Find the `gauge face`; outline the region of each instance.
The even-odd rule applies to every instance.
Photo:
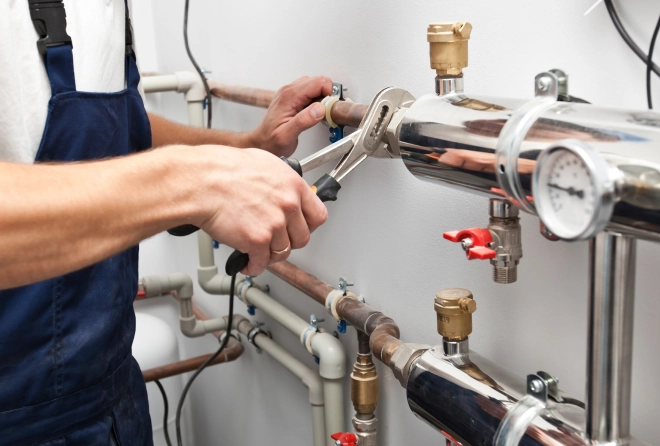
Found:
[[[606,184],[607,172],[606,162],[594,163],[594,157],[599,154],[586,152],[581,148],[556,146],[549,149],[539,157],[534,180],[534,199],[539,216],[550,231],[561,238],[568,240],[584,239],[593,236],[598,231],[602,230],[611,215],[611,206],[606,206],[610,201]],[[596,166],[601,167],[600,172]]]

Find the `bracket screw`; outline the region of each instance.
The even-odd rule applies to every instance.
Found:
[[[529,385],[530,389],[532,392],[537,393],[541,392],[543,388],[543,384],[540,380],[536,379],[531,381]]]

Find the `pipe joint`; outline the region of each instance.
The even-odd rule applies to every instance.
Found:
[[[344,319],[337,313],[337,306],[340,301],[345,298],[359,301],[358,296],[353,293],[340,290],[333,289],[326,297],[325,306],[328,312],[339,322]]]
[[[321,332],[317,332],[311,338],[310,342],[312,349],[312,353],[319,358],[319,373],[321,377],[328,379],[339,379],[344,377],[346,373],[346,358],[344,353],[343,346],[340,341],[329,333]]]

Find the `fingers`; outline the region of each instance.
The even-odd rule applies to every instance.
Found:
[[[290,89],[292,94],[300,101],[300,108],[305,107],[312,100],[317,98],[331,95],[332,91],[332,81],[330,78],[323,76],[317,76],[313,77],[303,77],[298,79],[284,89]]]
[[[310,232],[313,232],[327,220],[328,212],[326,207],[316,195],[309,186],[306,185],[301,195],[302,212]]]
[[[304,131],[312,127],[322,120],[325,115],[325,107],[319,103],[313,103],[299,113],[290,120],[284,124],[278,129],[279,137],[287,141],[297,140],[298,136]]]
[[[304,247],[308,244],[310,237],[310,229],[302,212],[298,211],[290,217],[287,228],[288,235],[291,245],[291,249],[299,249]]]
[[[271,264],[280,261],[286,260],[290,254],[292,247],[292,243],[289,238],[289,235],[286,228],[285,229],[281,229],[274,233],[269,249],[270,251],[270,258],[268,264]]]

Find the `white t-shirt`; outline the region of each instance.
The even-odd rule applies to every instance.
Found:
[[[31,20],[27,0],[0,0],[0,160],[32,164],[38,150],[47,116],[47,107],[52,93],[42,58],[36,46],[38,35]],[[64,0],[67,17],[67,32],[72,40],[75,78],[77,91],[102,92],[116,92],[125,88],[125,0]]]

